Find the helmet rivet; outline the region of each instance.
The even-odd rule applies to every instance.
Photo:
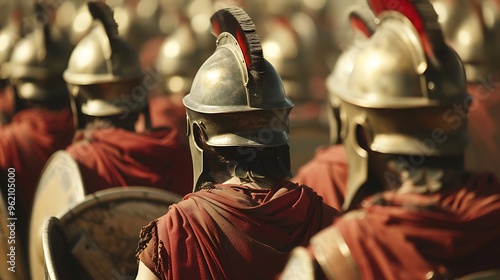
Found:
[[[431,81],[430,81],[427,86],[428,86],[428,89],[432,91],[435,89],[435,83]]]
[[[432,280],[437,278],[439,276],[433,271],[429,271],[426,275],[426,279],[428,280]]]

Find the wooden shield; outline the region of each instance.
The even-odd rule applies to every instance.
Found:
[[[138,265],[135,256],[135,252],[139,239],[140,230],[150,222],[165,214],[168,210],[168,206],[181,200],[180,196],[164,190],[146,187],[119,187],[100,191],[86,196],[85,200],[64,214],[60,219],[66,230],[69,242],[71,255],[80,270],[75,275],[85,275],[84,279],[133,279],[137,274]],[[67,260],[60,263],[51,264],[57,272],[59,266],[67,266]],[[47,262],[52,260],[46,258]]]
[[[1,192],[0,193],[0,279],[5,280],[12,280],[16,279],[21,280],[29,279],[28,276],[27,261],[25,257],[23,244],[19,236],[16,236],[16,229],[12,226],[11,221],[15,226],[18,221],[9,215],[9,211]]]
[[[42,240],[43,227],[46,220],[53,216],[59,217],[69,209],[85,199],[84,188],[78,165],[69,153],[62,151],[58,151],[52,155],[45,165],[40,177],[35,195],[30,223],[29,234],[29,260],[32,279],[44,279],[44,274]]]

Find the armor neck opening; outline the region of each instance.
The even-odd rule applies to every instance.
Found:
[[[394,190],[401,193],[433,193],[438,192],[446,188],[451,188],[460,183],[460,179],[464,169],[464,154],[437,157],[418,155],[407,155],[385,154],[369,151],[369,162],[370,168],[376,176],[376,182],[381,186],[381,190]]]
[[[85,124],[85,129],[90,130],[96,130],[108,128],[118,128],[133,132],[135,131],[135,125],[139,118],[139,113],[130,113],[125,119],[122,115],[102,117],[98,117],[83,115],[84,120]]]
[[[282,179],[291,177],[290,168],[289,146],[285,145],[274,147],[216,147],[210,146],[204,143],[203,148],[209,168],[212,181],[216,183],[222,183],[231,180],[237,180],[240,182],[249,183],[251,182],[266,185],[273,184]]]

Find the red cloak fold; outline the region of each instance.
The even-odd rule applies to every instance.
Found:
[[[305,186],[298,186],[284,179],[277,187],[277,191],[250,189],[244,186],[228,185],[215,185],[215,189],[205,190],[187,195],[182,202],[172,205],[166,215],[151,223],[148,227],[153,238],[141,255],[141,261],[149,267],[156,275],[162,279],[274,279],[286,263],[289,251],[296,246],[307,244],[308,240],[318,231],[331,223],[340,213],[323,203],[321,198],[311,189]],[[141,235],[145,234],[144,229]]]
[[[337,209],[341,210],[346,190],[347,178],[347,155],[343,145],[333,145],[333,146],[318,149],[313,159],[299,169],[298,173],[292,180],[292,181],[309,186],[322,197],[325,203]]]
[[[455,278],[471,273],[500,267],[500,185],[489,175],[474,175],[469,178],[462,189],[449,191],[435,195],[399,194],[388,192],[382,194],[384,205],[376,205],[375,201],[380,201],[380,197],[373,197],[367,200],[363,209],[365,216],[361,218],[353,218],[339,219],[336,225],[342,234],[362,274],[362,279],[426,279],[427,272],[449,273]]]
[[[153,127],[172,127],[176,128],[180,131],[179,134],[181,136],[185,136],[186,128],[186,111],[185,107],[182,102],[182,96],[158,95],[149,97],[149,108]]]
[[[15,114],[11,123],[0,127],[0,171],[3,185],[6,180],[7,173],[9,168],[15,168],[16,190],[16,205],[21,207],[26,216],[24,221],[29,221],[27,218],[31,212],[34,194],[40,173],[49,157],[56,151],[64,148],[70,144],[74,133],[73,121],[71,110],[53,111],[41,109],[25,109]]]
[[[468,115],[462,119],[449,119],[457,124],[463,121],[468,121],[467,126],[469,138],[469,144],[466,149],[465,158],[465,165],[468,169],[479,172],[490,171],[500,178],[500,110],[497,109],[500,107],[500,89],[497,82],[492,80],[484,82],[490,82],[493,84],[474,84],[468,86],[468,92],[474,97],[469,109]],[[494,79],[492,76],[487,79]]]
[[[0,89],[0,125],[2,125],[7,124],[10,119],[11,119],[14,112],[14,94],[11,86],[9,85],[8,85]]]
[[[66,149],[78,163],[87,193],[92,193],[98,190],[120,186],[150,186],[165,189],[183,195],[192,191],[192,179],[193,181],[191,158],[188,150],[179,142],[176,130],[169,130],[165,129],[153,132],[137,133],[114,128],[108,128],[95,131],[90,140],[82,140],[74,143]]]

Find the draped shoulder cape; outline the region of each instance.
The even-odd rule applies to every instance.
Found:
[[[120,186],[148,186],[160,188],[174,192],[182,196],[192,191],[193,181],[191,157],[189,151],[180,143],[176,130],[164,129],[152,132],[137,133],[115,128],[107,128],[94,131],[89,139],[83,139],[75,142],[66,149],[78,163],[87,193],[92,193],[99,190]]]
[[[187,195],[180,203],[171,206],[167,214],[143,228],[139,245],[140,260],[161,279],[273,279],[281,270],[285,264],[289,253],[295,246],[306,244],[311,236],[321,229],[331,224],[340,213],[323,203],[321,198],[309,187],[297,185],[283,179],[274,190],[254,189],[237,185],[216,185],[211,188]]]
[[[292,180],[292,181],[309,186],[322,197],[325,203],[337,209],[341,210],[346,190],[347,180],[347,154],[343,145],[333,145],[333,146],[318,149],[313,159],[300,168],[298,172]]]
[[[402,194],[387,192],[364,201],[362,213],[337,220],[336,226],[340,231],[361,273],[362,279],[426,279],[427,273],[455,278],[478,271],[500,268],[500,185],[493,176],[485,174],[468,176],[462,188],[455,190],[448,190],[436,195]]]
[[[498,109],[500,105],[500,86],[499,88],[500,74],[488,76],[484,83],[472,84],[468,84],[468,91],[473,97],[467,113],[462,110],[461,118],[458,117],[446,119],[458,125],[462,122],[467,121],[467,127],[469,139],[469,143],[466,148],[465,155],[465,165],[467,169],[477,172],[491,172],[500,178],[500,110]]]

